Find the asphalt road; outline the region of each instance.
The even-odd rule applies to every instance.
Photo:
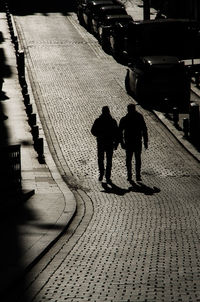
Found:
[[[111,112],[118,122],[122,116],[126,114],[126,106],[134,100],[125,92],[124,81],[126,68],[104,53],[95,38],[88,33],[78,23],[74,14],[65,15],[57,13],[41,14],[35,14],[15,17],[18,32],[26,53],[27,70],[43,125],[50,148],[61,173],[76,196],[78,205],[77,216],[66,234],[29,275],[27,301],[85,301],[132,301],[164,302],[181,301],[200,301],[200,209],[199,205],[200,195],[199,185],[200,175],[199,163],[184,149],[152,113],[143,109],[138,104],[137,109],[143,114],[149,131],[149,149],[143,153],[142,177],[144,183],[131,186],[126,180],[125,157],[124,151],[119,147],[114,155],[112,177],[115,186],[111,188],[98,182],[98,174],[96,152],[96,143],[90,132],[91,126],[95,118],[100,114],[102,106],[109,105]]]

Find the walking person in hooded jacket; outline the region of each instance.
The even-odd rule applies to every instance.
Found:
[[[148,148],[148,134],[146,125],[143,117],[140,113],[136,111],[134,104],[129,104],[127,107],[128,112],[127,115],[121,118],[119,126],[119,131],[121,147],[126,150],[126,156],[127,178],[128,181],[132,181],[132,158],[134,152],[135,158],[135,164],[136,180],[141,182],[141,162],[142,142],[142,138],[146,149]]]
[[[99,176],[99,181],[103,181],[104,171],[107,183],[111,183],[111,175],[112,163],[113,151],[117,149],[119,142],[119,137],[118,126],[116,120],[111,116],[110,111],[108,106],[104,106],[102,109],[102,114],[95,120],[93,125],[91,129],[91,133],[96,137],[97,141],[97,154],[98,158]],[[106,170],[104,167],[104,160],[106,154]]]

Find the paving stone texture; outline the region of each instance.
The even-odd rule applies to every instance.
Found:
[[[42,269],[39,265],[28,289],[27,301],[74,301],[145,302],[200,301],[200,181],[200,164],[186,151],[160,122],[154,114],[143,109],[138,105],[137,110],[143,114],[149,131],[149,149],[143,152],[142,178],[144,183],[131,186],[126,180],[125,153],[120,147],[114,154],[113,162],[112,179],[115,186],[111,188],[98,182],[98,175],[95,138],[90,133],[91,126],[95,118],[100,115],[102,106],[109,105],[111,112],[118,122],[122,116],[126,114],[126,106],[134,101],[125,91],[124,83],[126,68],[104,53],[95,38],[79,25],[75,13],[65,16],[58,13],[15,16],[16,27],[26,53],[27,71],[50,148],[61,173],[76,196],[81,218],[79,226],[71,237],[71,241],[66,238],[73,232],[70,228],[56,253],[51,252],[50,261],[44,260]],[[87,219],[82,219],[87,212]]]

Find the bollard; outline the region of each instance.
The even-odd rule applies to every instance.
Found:
[[[199,109],[199,105],[193,102],[193,103],[190,104],[189,117],[189,130],[191,142],[195,145],[197,145],[199,144],[199,140],[200,122]]]
[[[17,36],[14,36],[14,40],[13,40],[15,51],[17,52],[19,48],[18,40]]]
[[[15,35],[14,34],[13,40],[13,44],[15,44],[17,40],[17,36]]]
[[[44,157],[44,147],[43,138],[38,138],[37,140],[36,138],[35,144],[35,148],[38,154],[39,159],[43,159]]]
[[[33,109],[32,108],[32,104],[28,104],[26,107],[26,112],[28,116],[32,113]]]
[[[10,28],[11,41],[12,39],[13,41],[14,36],[14,32],[13,28]]]
[[[31,113],[29,116],[29,124],[32,128],[32,126],[36,125],[36,114],[35,113]]]
[[[9,33],[10,31],[10,34],[12,30],[14,33],[14,31],[12,23],[8,22]],[[11,36],[11,39],[13,43],[14,36],[15,35]]]
[[[25,65],[24,52],[22,51],[18,51],[17,56],[17,58],[18,72],[20,76],[25,76]]]
[[[28,93],[28,88],[26,83],[24,86],[23,84],[22,91],[23,96],[24,95]]]
[[[30,97],[28,93],[26,94],[24,94],[24,103],[27,108],[28,103],[29,105],[30,103]]]
[[[16,41],[14,45],[15,49],[16,53],[17,52],[19,48],[18,41]]]
[[[39,127],[37,125],[33,125],[32,130],[32,134],[34,142],[38,139],[39,135]]]
[[[179,121],[179,114],[178,109],[179,108],[175,107],[172,109],[173,117],[173,121],[175,126],[177,126]]]
[[[22,89],[25,84],[27,86],[26,80],[24,75],[19,75],[19,82]]]
[[[9,15],[7,15],[7,20],[9,27],[12,27],[12,23],[11,16]]]
[[[13,28],[12,22],[10,18],[7,20],[8,22],[9,29]]]
[[[183,127],[184,137],[187,138],[188,138],[189,132],[189,119],[188,118],[184,118],[183,121]]]

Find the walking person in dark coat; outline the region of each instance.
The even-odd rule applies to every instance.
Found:
[[[132,181],[132,162],[133,152],[135,155],[135,162],[136,180],[141,181],[141,163],[142,141],[142,137],[143,139],[144,145],[147,150],[148,146],[148,134],[146,125],[143,117],[140,113],[136,111],[134,103],[127,106],[128,114],[122,118],[119,125],[120,141],[122,148],[126,150],[126,156],[127,178],[128,181]]]
[[[97,153],[98,157],[99,175],[99,181],[102,181],[103,179],[105,169],[104,168],[104,158],[106,154],[106,173],[105,171],[106,181],[111,184],[111,176],[112,162],[113,150],[116,150],[118,146],[119,142],[118,127],[116,120],[111,117],[110,111],[108,106],[104,106],[102,109],[102,114],[95,120],[93,125],[91,129],[91,133],[97,138]]]

